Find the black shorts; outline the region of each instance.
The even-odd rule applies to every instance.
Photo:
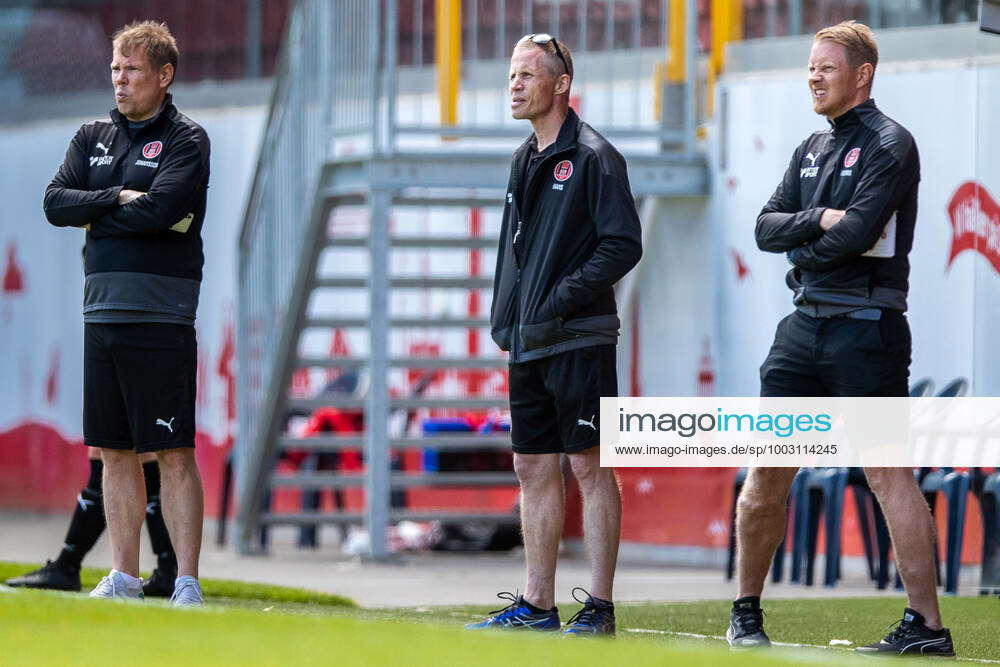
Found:
[[[194,326],[156,323],[85,324],[84,341],[84,441],[87,446],[133,451],[140,453],[183,447],[193,447],[195,440],[195,414],[197,346]]]
[[[883,310],[880,320],[851,319],[847,317],[815,318],[796,311],[779,322],[771,350],[760,369],[761,397],[859,396],[904,397],[908,395],[909,368],[911,359],[911,335],[905,314],[894,310]]]
[[[574,453],[599,445],[599,427],[600,397],[617,397],[616,345],[599,345],[577,349],[533,361],[511,364],[509,370],[509,388],[511,411],[511,438],[514,452],[524,454]]]

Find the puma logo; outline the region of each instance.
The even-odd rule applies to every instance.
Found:
[[[811,166],[815,166],[816,161],[820,155],[821,154],[817,154],[815,155],[811,152],[806,155],[806,159],[810,160],[811,164]]]
[[[109,148],[104,145],[104,144],[100,142],[96,142],[96,147],[102,150],[105,156],[109,153]]]
[[[155,425],[164,426],[172,433],[174,432],[172,426],[172,422],[174,421],[175,417],[171,418],[169,422],[163,420],[159,418],[156,419]]]
[[[578,419],[577,426],[587,426],[591,428],[595,431],[598,430],[594,423],[596,416],[596,412],[589,421],[581,419]]]

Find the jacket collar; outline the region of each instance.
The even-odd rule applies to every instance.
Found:
[[[553,153],[561,152],[568,149],[572,148],[576,142],[582,122],[572,107],[569,107],[556,139],[552,148]],[[533,147],[537,145],[537,138],[533,132],[519,148],[517,152],[528,151]]]
[[[859,124],[863,115],[877,110],[875,103],[874,98],[870,98],[864,102],[855,106],[837,118],[828,121],[835,132],[844,130]]]
[[[156,125],[164,118],[172,118],[176,113],[176,108],[172,102],[172,95],[167,93],[160,108],[154,116],[148,119],[148,124],[144,127],[150,127]],[[121,114],[117,108],[112,108],[109,113],[113,123],[122,127],[128,132],[130,129],[128,119]]]

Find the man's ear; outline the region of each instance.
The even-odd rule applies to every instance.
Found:
[[[161,88],[166,88],[171,84],[174,77],[175,70],[173,64],[167,63],[160,68],[159,73],[159,84]]]
[[[870,63],[863,63],[858,69],[858,87],[863,88],[871,85],[873,79],[874,69],[873,65]]]
[[[568,74],[563,74],[558,76],[556,85],[554,90],[554,94],[557,95],[568,93],[570,86],[571,80]]]

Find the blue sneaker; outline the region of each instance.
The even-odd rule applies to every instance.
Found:
[[[616,631],[616,623],[613,603],[595,598],[584,589],[577,587],[572,590],[573,598],[584,605],[574,616],[570,618],[563,633],[563,637],[584,636],[614,636]],[[582,600],[577,595],[577,591],[581,591],[586,597]]]
[[[558,631],[561,626],[557,608],[541,613],[534,613],[529,609],[522,596],[508,592],[497,593],[498,598],[511,601],[507,607],[490,612],[491,617],[481,622],[466,624],[465,629],[470,630],[495,629],[529,630],[540,631]]]

